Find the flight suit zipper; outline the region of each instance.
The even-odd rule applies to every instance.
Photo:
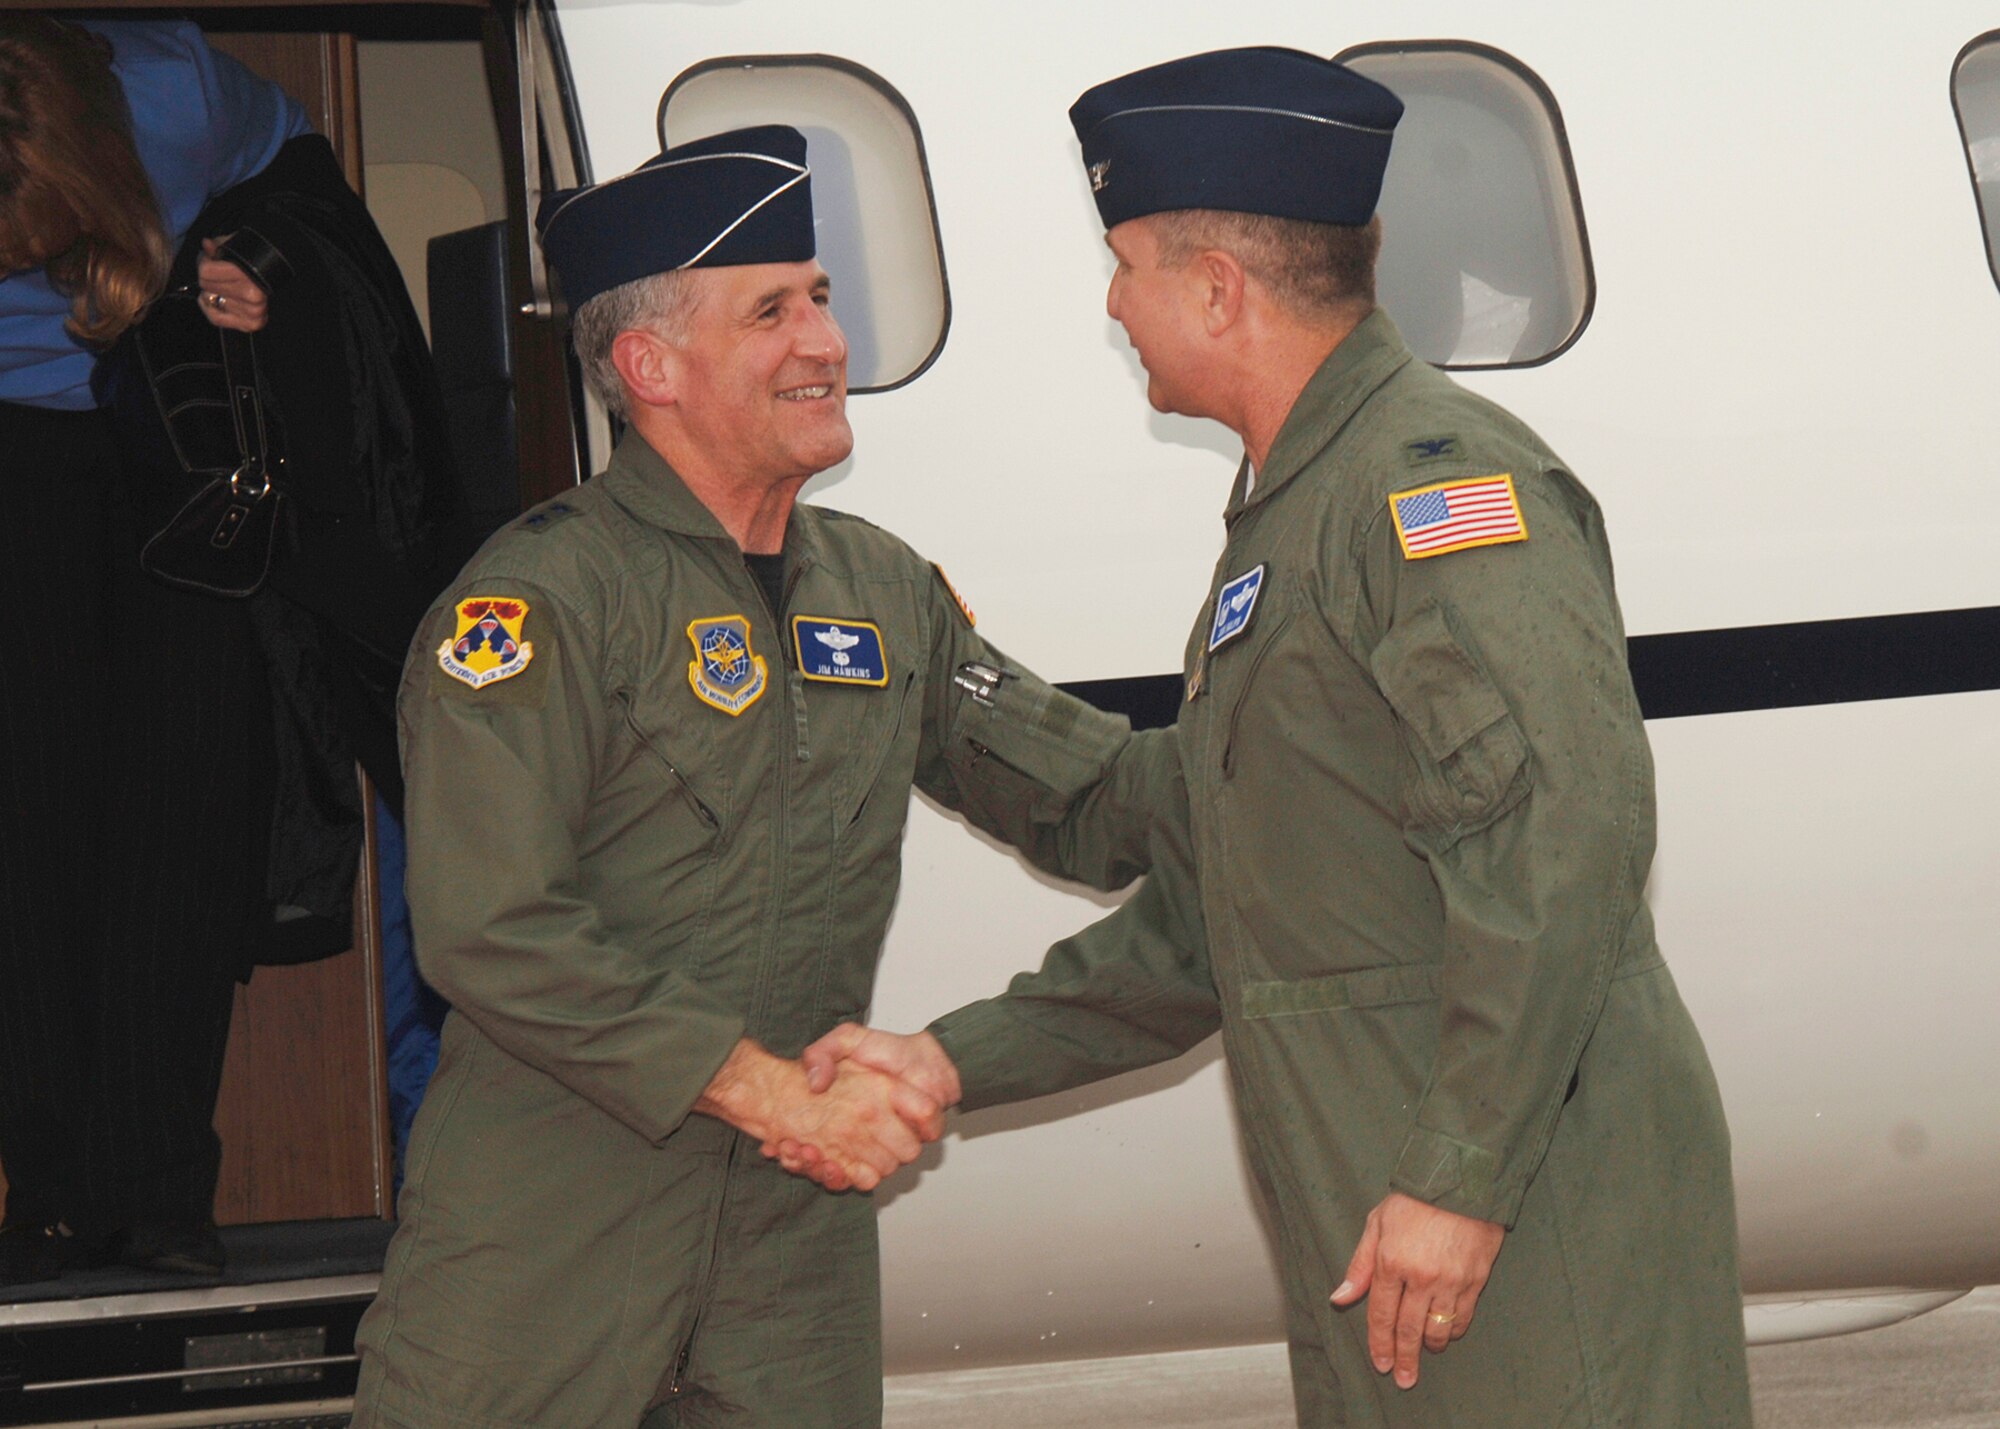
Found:
[[[614,694],[623,708],[626,725],[647,755],[665,771],[671,781],[678,789],[689,808],[713,831],[719,832],[719,819],[712,808],[696,793],[691,784],[675,764],[657,749],[638,724],[629,691],[620,690]]]
[[[739,1147],[733,1140],[725,1157],[717,1203],[716,1223],[712,1231],[708,1263],[700,1282],[693,1316],[673,1363],[673,1368],[667,1391],[667,1398],[677,1397],[685,1388],[687,1371],[703,1317],[703,1309],[714,1289],[723,1223],[727,1215],[730,1185]]]
[[[1239,722],[1258,671],[1270,650],[1279,642],[1293,617],[1293,612],[1287,611],[1257,648],[1233,702],[1225,729],[1225,740],[1220,763],[1221,772],[1225,778],[1232,775],[1235,749]]]
[[[868,775],[868,782],[862,791],[861,799],[846,826],[851,829],[859,822],[869,803],[880,775],[882,764],[900,736],[915,675],[914,670],[905,670],[903,676],[901,687],[896,696],[896,716],[887,738],[881,746],[881,757],[873,762]]]

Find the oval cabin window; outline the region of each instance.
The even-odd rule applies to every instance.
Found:
[[[1385,239],[1378,269],[1378,297],[1419,357],[1452,369],[1526,367],[1549,361],[1574,342],[1588,320],[1595,287],[1581,205],[1559,109],[1550,91],[1532,71],[1501,51],[1462,41],[1368,43],[1336,58],[1394,91],[1407,107],[1392,146],[1381,205]]]
[[[858,65],[824,55],[718,58],[692,67],[676,79],[660,101],[659,124],[662,143],[683,143],[731,128],[778,121],[796,126],[807,138],[821,262],[832,277],[832,307],[848,338],[850,391],[883,391],[908,383],[928,367],[942,347],[949,319],[949,295],[926,159],[915,114],[888,82]]]

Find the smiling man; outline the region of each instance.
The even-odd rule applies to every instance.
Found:
[[[864,1010],[896,889],[909,790],[915,784],[1048,868],[1108,885],[1138,872],[1122,831],[1141,826],[1102,779],[1128,740],[1127,726],[1047,687],[984,642],[936,569],[868,522],[794,502],[804,482],[849,454],[844,343],[816,251],[804,137],[772,125],[673,147],[633,173],[546,201],[538,222],[573,313],[573,340],[591,388],[630,425],[606,472],[499,532],[434,609],[410,656],[401,696],[410,855],[409,896],[421,969],[455,1008],[421,1116],[380,1296],[363,1323],[355,1425],[647,1425],[874,1426],[881,1419],[880,1318],[873,1205],[785,1175],[758,1155],[761,1143],[805,1139],[824,1151],[829,1181],[867,1191],[940,1132],[935,1100],[857,1063],[823,1097],[811,1094],[796,1055],[805,1042]]]

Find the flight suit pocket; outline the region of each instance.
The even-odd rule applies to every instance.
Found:
[[[861,698],[874,700],[881,706],[867,726],[852,764],[853,778],[842,801],[842,829],[851,829],[862,818],[883,780],[884,772],[899,742],[908,742],[911,752],[907,762],[913,765],[915,731],[910,729],[909,709],[916,683],[915,672],[907,663],[900,673],[893,675],[887,689]],[[907,803],[909,777],[898,779],[893,795],[898,811]],[[910,741],[903,741],[906,730],[910,730]]]
[[[1404,777],[1406,807],[1411,821],[1439,849],[1494,822],[1524,798],[1533,780],[1529,746],[1501,693],[1455,634],[1443,606],[1428,599],[1398,621],[1373,652],[1370,669],[1401,725],[1408,758]]]
[[[1431,1001],[1438,997],[1439,969],[1431,965],[1395,965],[1368,968],[1304,979],[1245,983],[1242,993],[1242,1016],[1249,1020],[1337,1011],[1357,1010]]]
[[[708,795],[703,794],[685,769],[668,753],[662,741],[644,727],[639,719],[631,692],[621,689],[615,695],[629,733],[646,760],[662,775],[675,795],[710,838],[719,838],[724,828],[723,819],[727,808],[726,789],[715,789]]]
[[[1060,819],[1076,796],[1101,781],[1129,734],[1129,726],[1020,671],[1006,670],[999,679],[987,683],[961,669],[956,710],[944,755],[969,804],[985,809],[1009,829],[1020,816],[1042,823]],[[967,680],[981,684],[981,694],[971,694]]]

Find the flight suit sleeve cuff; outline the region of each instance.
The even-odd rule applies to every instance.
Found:
[[[962,1093],[958,1108],[970,1111],[1018,1098],[1009,1094],[1008,1078],[1019,1071],[1020,1058],[1009,1054],[1009,1019],[994,999],[967,1005],[932,1022],[927,1029],[938,1041],[957,1069]]]
[[[1499,1159],[1491,1152],[1419,1125],[1411,1131],[1390,1178],[1390,1188],[1453,1213],[1513,1226],[1526,1187],[1504,1185],[1499,1176]]]
[[[657,1070],[642,1104],[607,1108],[657,1145],[678,1130],[740,1040],[747,1034],[744,1018],[719,1006],[712,1009],[684,1010],[675,1020],[670,1045],[656,1061]]]

